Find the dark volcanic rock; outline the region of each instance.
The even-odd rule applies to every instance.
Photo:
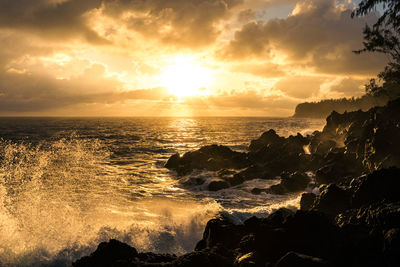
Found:
[[[325,166],[321,167],[316,173],[316,180],[317,184],[339,183],[345,180],[346,177],[351,177],[358,176],[362,173],[363,169],[361,165],[353,156],[348,154],[344,154],[342,150],[337,152],[332,152],[328,153],[325,157]]]
[[[232,248],[234,246],[239,243],[243,235],[243,231],[242,231],[241,227],[236,226],[226,219],[211,219],[207,224],[205,230],[203,234],[203,238],[196,246],[196,250],[201,250],[206,248],[210,248],[218,244],[228,248]]]
[[[208,188],[209,191],[216,191],[231,187],[230,186],[229,183],[223,180],[214,180],[209,183]]]
[[[322,259],[294,252],[289,252],[279,260],[275,265],[275,267],[333,267],[333,265]]]
[[[390,267],[394,267],[399,265],[400,261],[400,229],[398,228],[394,228],[387,231],[384,236],[384,253],[385,263]]]
[[[136,249],[126,244],[116,240],[112,239],[108,242],[104,242],[100,243],[96,251],[89,256],[84,257],[78,260],[71,265],[77,267],[90,267],[95,266],[100,267],[117,266],[116,263],[120,266],[126,265],[127,267],[138,255]]]
[[[209,146],[205,146],[195,151],[186,153],[181,157],[177,154],[172,155],[165,165],[169,169],[177,171],[178,175],[185,175],[190,173],[195,169],[204,169],[212,171],[215,171],[223,169],[240,169],[248,166],[247,155],[243,153],[232,151],[229,147],[218,145],[211,145]]]
[[[316,198],[313,207],[313,209],[323,212],[330,215],[334,217],[339,213],[351,208],[351,197],[350,193],[334,184],[330,184],[329,186],[325,187],[321,193]]]
[[[396,201],[400,201],[400,168],[391,168],[389,169],[383,169],[372,173],[368,175],[353,179],[351,183],[351,188],[354,192],[352,199],[352,206],[357,207],[379,201],[384,200],[395,202]]]
[[[311,180],[306,174],[298,172],[292,174],[284,173],[281,174],[281,180],[280,184],[274,185],[270,187],[268,191],[275,194],[281,194],[297,192],[304,191]]]
[[[361,207],[362,208],[348,210],[340,214],[336,218],[336,224],[343,228],[351,228],[355,226],[363,227],[369,229],[390,229],[399,227],[400,223],[400,202],[389,203],[387,202],[378,202],[373,204]]]
[[[176,169],[178,168],[180,163],[180,159],[181,159],[179,154],[178,153],[173,155],[168,159],[168,160],[166,164],[164,166],[165,168],[172,169]]]
[[[249,151],[254,152],[258,151],[268,146],[269,145],[281,145],[284,140],[284,138],[276,134],[275,130],[271,129],[268,131],[263,133],[258,139],[251,141],[251,143],[249,146]]]
[[[303,193],[301,197],[300,204],[300,209],[304,211],[310,210],[313,207],[315,199],[316,199],[316,195],[313,193]]]

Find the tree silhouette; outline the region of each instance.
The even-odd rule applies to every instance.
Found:
[[[381,5],[383,9],[383,13],[372,27],[367,24],[364,30],[364,48],[353,52],[355,53],[372,52],[377,52],[385,54],[389,58],[389,63],[382,72],[378,74],[378,83],[375,78],[370,80],[369,84],[366,85],[366,89],[367,93],[375,96],[386,95],[391,99],[398,98],[400,95],[400,0],[362,0],[352,14],[352,17],[357,16],[364,16],[372,12],[376,11],[377,6]]]

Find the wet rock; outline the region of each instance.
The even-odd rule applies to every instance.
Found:
[[[243,255],[239,255],[234,262],[235,266],[245,267],[246,266],[256,266],[256,256],[254,252],[250,252],[248,253]]]
[[[263,133],[258,139],[251,141],[251,143],[249,146],[249,151],[253,152],[258,151],[264,148],[269,145],[274,145],[279,144],[283,142],[284,138],[283,138],[276,134],[275,130],[271,129],[268,131]]]
[[[271,179],[275,178],[267,174],[269,174],[269,170],[264,167],[257,165],[252,165],[247,168],[233,175],[233,177],[229,177],[225,180],[229,181],[232,186],[235,186],[249,180],[256,179]]]
[[[326,261],[322,259],[302,254],[294,252],[288,252],[287,254],[280,259],[279,260],[275,265],[275,267],[327,267],[333,267],[333,265]]]
[[[158,254],[150,252],[145,252],[147,253],[139,253],[137,257],[137,261],[140,262],[152,264],[161,263],[170,263],[176,260],[177,258],[177,256],[176,255],[166,254]]]
[[[336,216],[336,224],[342,228],[354,228],[354,226],[361,227],[368,229],[388,229],[397,228],[400,224],[400,202],[394,202],[392,203],[383,201],[381,202],[377,202],[357,209],[357,208],[348,210]]]
[[[78,260],[71,265],[77,267],[90,267],[94,266],[101,267],[115,266],[115,263],[118,262],[120,266],[129,266],[134,260],[138,255],[136,249],[122,242],[112,239],[108,242],[104,242],[100,243],[97,249],[89,256],[84,257]]]
[[[176,169],[178,168],[180,163],[180,158],[181,160],[179,153],[175,153],[177,154],[172,155],[168,160],[166,164],[164,166],[165,168],[172,169]]]
[[[223,180],[219,179],[220,180],[214,180],[209,183],[208,188],[209,191],[217,191],[228,188],[230,187],[229,183]]]
[[[300,204],[300,209],[306,211],[311,209],[313,205],[316,198],[316,195],[313,193],[303,193],[301,197]]]
[[[243,231],[242,226],[236,226],[226,219],[222,218],[223,219],[213,219],[209,221],[206,226],[205,230],[203,234],[203,238],[196,246],[196,250],[201,250],[206,248],[210,248],[218,244],[224,247],[228,248],[232,248],[239,243],[243,235]]]
[[[316,198],[313,207],[313,209],[323,212],[331,216],[335,217],[338,213],[342,212],[351,208],[351,201],[350,197],[351,197],[350,193],[334,184],[330,184],[322,190],[322,191]]]
[[[368,175],[359,177],[354,179],[351,183],[351,188],[354,192],[352,199],[352,204],[354,207],[358,207],[380,201],[385,199],[385,200],[394,202],[396,201],[400,201],[400,168],[391,168],[389,169],[383,169],[372,173]]]
[[[292,174],[284,173],[281,174],[281,180],[280,184],[274,185],[269,188],[268,191],[275,194],[283,194],[304,191],[311,180],[306,174],[298,172],[296,172]]]
[[[195,151],[187,152],[181,158],[178,154],[172,155],[165,166],[170,169],[177,171],[178,175],[185,175],[190,173],[195,169],[204,169],[212,171],[215,171],[223,169],[240,169],[248,166],[247,157],[245,153],[237,152],[233,151],[228,147],[220,145],[212,145],[208,146],[205,146]]]
[[[384,249],[383,254],[384,252],[385,263],[386,263],[388,267],[392,267],[399,266],[400,260],[400,229],[398,228],[392,228],[385,233],[384,240]]]
[[[224,249],[224,247],[219,246],[215,247],[191,252],[183,255],[173,262],[171,266],[176,267],[202,267],[206,266],[215,267],[228,267],[232,266],[233,259],[233,254],[228,250]]]
[[[325,165],[316,172],[316,180],[317,184],[322,184],[339,183],[346,180],[347,177],[353,177],[361,175],[363,171],[361,164],[355,160],[355,158],[351,155],[345,154],[341,151],[342,152],[334,152],[328,153],[325,157]]]
[[[227,177],[232,177],[236,172],[237,171],[226,169],[222,169],[220,170],[216,173],[217,178],[218,177],[222,177],[220,178]]]
[[[267,189],[253,188],[251,191],[251,193],[255,195],[259,195],[264,192],[268,192],[268,191]]]
[[[205,183],[205,180],[203,178],[197,177],[185,177],[179,180],[180,183],[185,186],[197,186],[201,185]]]

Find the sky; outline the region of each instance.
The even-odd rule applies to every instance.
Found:
[[[0,116],[291,116],[297,103],[324,99],[361,96],[364,92],[363,85],[382,70],[388,60],[380,54],[368,54],[356,55],[352,51],[362,48],[362,31],[366,23],[371,24],[377,19],[376,14],[371,14],[366,17],[352,19],[350,15],[358,2],[349,0],[64,0],[0,0]]]

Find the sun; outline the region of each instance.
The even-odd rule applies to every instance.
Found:
[[[211,77],[212,77],[210,69],[205,68],[195,61],[188,58],[175,58],[172,64],[165,67],[162,74],[161,79],[162,86],[166,87],[170,93],[178,97],[181,97],[207,95],[210,93],[209,89],[211,82]]]

